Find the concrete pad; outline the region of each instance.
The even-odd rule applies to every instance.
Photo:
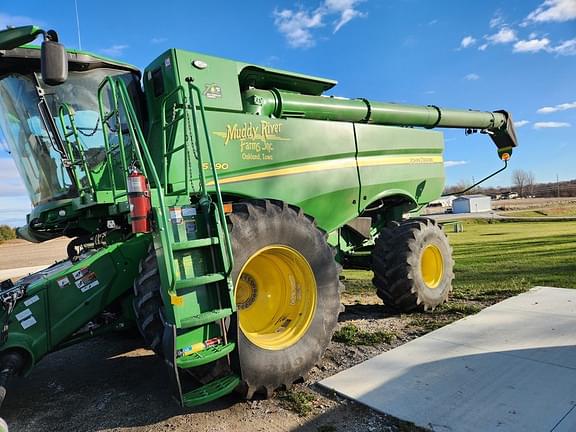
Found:
[[[482,432],[489,431],[576,431],[576,290],[538,287],[437,330],[322,381],[321,385],[367,405],[376,410],[436,431]]]
[[[15,268],[3,270],[0,270],[0,281],[8,279],[13,279],[15,280],[28,275],[32,273],[35,273],[48,267],[48,265],[44,265],[40,266],[35,266]]]
[[[576,405],[574,405],[573,409],[565,416],[553,430],[553,432],[572,432],[576,431]]]

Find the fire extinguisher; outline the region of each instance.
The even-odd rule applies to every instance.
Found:
[[[132,230],[133,233],[145,233],[150,232],[150,223],[149,216],[151,209],[151,202],[147,179],[134,165],[130,169],[127,181],[128,201],[129,201]]]

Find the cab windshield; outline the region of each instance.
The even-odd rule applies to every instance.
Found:
[[[57,199],[76,196],[78,194],[73,181],[74,172],[62,163],[64,153],[61,144],[62,129],[58,116],[60,106],[65,103],[73,108],[75,121],[79,134],[79,142],[90,169],[102,163],[106,157],[102,127],[100,123],[97,92],[99,84],[106,76],[121,75],[129,81],[129,88],[138,84],[136,78],[129,72],[103,68],[82,72],[70,72],[68,79],[65,83],[58,86],[48,86],[42,82],[39,74],[10,74],[0,78],[0,127],[13,158],[27,189],[33,205]],[[39,91],[44,94],[48,110],[42,110]],[[81,178],[79,182],[84,183],[87,178]]]

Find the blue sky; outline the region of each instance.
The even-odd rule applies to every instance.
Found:
[[[123,60],[142,68],[167,48],[176,47],[335,79],[340,82],[332,94],[348,97],[364,97],[377,100],[488,110],[505,109],[513,113],[520,144],[511,161],[511,169],[492,180],[491,185],[508,185],[513,167],[534,171],[537,182],[576,178],[576,0],[512,0],[472,2],[449,0],[434,2],[423,0],[334,0],[223,2],[170,1],[147,3],[77,0],[83,49]],[[73,0],[36,1],[4,2],[0,7],[0,27],[33,23],[57,30],[65,46],[79,48]],[[478,179],[501,166],[493,146],[486,136],[465,137],[462,131],[446,131],[447,184]],[[0,157],[0,223],[23,224],[30,205],[11,161],[4,152]]]

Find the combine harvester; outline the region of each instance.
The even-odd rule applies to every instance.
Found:
[[[485,112],[376,102],[323,96],[335,81],[174,49],[164,52],[142,72],[132,66],[84,52],[63,49],[56,33],[29,26],[0,31],[0,125],[34,206],[19,236],[36,243],[62,236],[70,237],[69,258],[31,276],[1,284],[0,384],[4,395],[8,378],[26,374],[47,354],[98,335],[136,324],[147,344],[164,360],[176,397],[184,407],[201,404],[235,391],[247,398],[293,384],[319,362],[331,339],[341,309],[339,272],[343,266],[372,269],[379,297],[397,310],[433,309],[447,299],[453,278],[451,249],[441,228],[430,220],[417,217],[421,209],[441,195],[444,186],[443,135],[433,128],[456,128],[488,134],[505,162],[517,144],[511,117],[506,111]],[[27,45],[41,34],[45,38],[41,48]]]

